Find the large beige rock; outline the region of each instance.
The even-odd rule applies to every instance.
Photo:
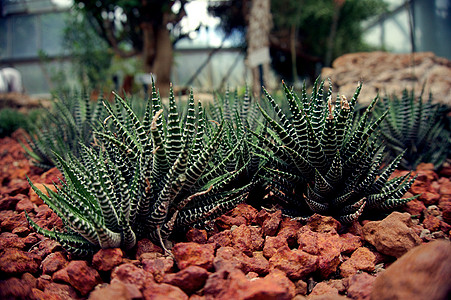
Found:
[[[323,68],[321,76],[324,78],[330,78],[334,86],[334,91],[349,97],[353,95],[359,81],[363,81],[363,88],[358,102],[365,104],[369,103],[378,93],[382,96],[387,93],[391,95],[394,94],[400,96],[402,92],[405,88],[410,89],[414,88],[417,94],[419,94],[424,83],[426,82],[426,92],[432,92],[434,101],[451,105],[451,61],[444,58],[438,57],[431,52],[422,52],[411,54],[396,54],[378,51],[379,52],[366,52],[346,54],[336,59],[333,63],[331,68]]]
[[[451,242],[444,240],[438,240],[436,241],[413,248],[390,266],[388,267],[386,271],[377,277],[371,295],[371,299],[377,300],[394,299],[401,299],[418,300],[422,299],[435,300],[443,300],[448,299],[451,294]]]

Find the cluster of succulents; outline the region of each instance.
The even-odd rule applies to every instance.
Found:
[[[240,175],[243,168],[230,172],[224,168],[234,153],[220,161],[214,159],[224,134],[224,123],[207,127],[203,109],[199,101],[197,108],[192,94],[190,96],[186,116],[182,119],[178,113],[172,93],[169,104],[168,119],[164,118],[161,101],[154,86],[152,96],[148,102],[144,116],[141,121],[124,99],[117,97],[113,107],[108,101],[102,101],[108,114],[100,129],[93,132],[95,143],[91,146],[81,145],[81,150],[78,156],[72,154],[65,159],[55,153],[58,163],[65,179],[57,188],[57,192],[48,191],[49,196],[39,190],[31,183],[32,187],[44,201],[62,220],[67,229],[66,232],[51,231],[41,228],[29,218],[30,223],[40,234],[57,240],[67,249],[75,254],[86,255],[98,248],[117,247],[128,249],[134,246],[137,238],[147,237],[163,245],[172,232],[189,226],[193,226],[220,215],[231,209],[245,198],[252,183],[231,187],[230,182]]]
[[[404,90],[400,99],[396,95],[383,97],[376,108],[374,115],[379,116],[388,110],[388,115],[380,126],[380,136],[384,141],[387,146],[387,159],[389,160],[406,151],[401,160],[400,167],[407,169],[415,169],[419,163],[432,163],[437,168],[441,166],[448,157],[451,144],[451,140],[450,131],[445,128],[445,114],[446,110],[444,106],[437,104],[433,104],[432,94],[429,94],[427,101],[423,100],[424,88],[418,97],[415,96],[414,90]]]
[[[253,191],[252,204],[263,200],[262,190],[267,192],[266,199],[277,199],[286,215],[300,219],[308,218],[314,213],[330,215],[345,223],[353,222],[363,215],[393,210],[413,198],[402,198],[415,179],[410,173],[403,176],[391,178],[392,173],[403,159],[404,150],[387,161],[386,149],[391,147],[379,136],[387,138],[380,129],[393,127],[387,120],[393,112],[387,109],[381,113],[371,114],[377,103],[377,97],[362,114],[356,108],[360,85],[350,101],[343,95],[334,96],[331,90],[324,89],[324,82],[317,80],[310,95],[304,85],[300,97],[283,83],[283,88],[288,108],[284,111],[268,92],[264,92],[266,100],[253,101],[246,90],[243,98],[227,91],[224,97],[219,97],[207,108],[200,101],[196,103],[192,91],[184,111],[177,106],[171,87],[168,107],[166,111],[153,84],[152,94],[141,114],[136,112],[129,100],[117,96],[114,102],[100,101],[101,105],[84,102],[84,117],[79,113],[68,113],[62,106],[59,124],[69,127],[52,137],[43,133],[31,142],[31,152],[44,153],[43,149],[37,150],[37,144],[53,155],[49,160],[62,171],[65,179],[56,184],[56,193],[49,189],[46,194],[29,182],[36,192],[62,220],[66,229],[60,232],[42,229],[28,216],[29,222],[39,233],[57,240],[68,250],[80,255],[89,254],[99,248],[113,247],[132,248],[138,238],[146,237],[163,246],[172,234],[193,226],[201,226],[247,199]],[[60,143],[72,137],[65,131],[75,133],[76,147],[59,152],[51,142]],[[416,120],[430,114],[420,103],[420,108],[413,108]],[[424,127],[422,123],[415,125],[410,120],[409,135],[425,135],[414,131]],[[93,116],[102,116],[103,122],[93,122]],[[406,108],[397,108],[407,116]],[[426,129],[427,136],[435,129]],[[406,105],[407,101],[403,100],[399,105]]]
[[[290,110],[290,116],[283,112],[272,97],[265,91],[266,96],[277,117],[273,119],[264,109],[260,109],[270,126],[267,137],[259,136],[265,141],[266,155],[274,163],[266,168],[272,193],[283,202],[286,214],[301,219],[306,219],[315,213],[331,215],[345,223],[353,222],[365,212],[369,213],[393,209],[411,200],[402,198],[415,180],[408,175],[388,180],[401,158],[402,154],[380,171],[384,147],[375,137],[376,130],[386,115],[386,113],[370,123],[370,113],[376,102],[376,97],[362,115],[356,114],[354,110],[361,87],[361,84],[350,101],[343,95],[337,95],[337,100],[333,99],[332,90],[324,90],[324,82],[317,81],[313,87],[312,94],[308,96],[304,85],[300,98],[284,84],[283,86]]]

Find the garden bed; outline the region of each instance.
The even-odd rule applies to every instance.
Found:
[[[7,299],[160,299],[293,299],[371,299],[392,299],[406,297],[421,299],[424,294],[429,299],[446,299],[451,285],[451,246],[449,242],[451,225],[451,167],[445,166],[438,174],[427,164],[421,164],[416,171],[418,178],[408,193],[422,195],[409,203],[399,212],[394,212],[381,221],[362,220],[346,228],[331,217],[314,215],[305,223],[284,217],[277,208],[258,210],[244,203],[212,222],[209,230],[193,229],[173,243],[171,255],[147,239],[140,240],[132,251],[125,253],[118,248],[99,250],[94,256],[85,258],[74,257],[66,252],[57,242],[44,238],[29,228],[25,212],[41,227],[49,229],[62,227],[61,221],[37,196],[29,187],[26,176],[41,189],[45,185],[51,188],[61,175],[55,168],[45,172],[31,165],[17,139],[21,135],[21,131],[0,140],[0,257],[0,299]]]

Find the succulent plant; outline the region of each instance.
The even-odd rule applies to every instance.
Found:
[[[208,111],[212,119],[221,120],[226,123],[224,142],[220,144],[220,148],[216,155],[220,157],[225,157],[232,152],[234,148],[238,147],[238,151],[234,151],[235,155],[228,163],[226,167],[229,172],[240,168],[246,165],[244,174],[246,178],[240,178],[240,180],[259,180],[257,174],[264,161],[261,156],[257,155],[260,151],[253,147],[253,143],[258,143],[257,138],[249,133],[249,129],[262,133],[265,127],[261,125],[262,121],[262,117],[259,111],[256,103],[249,94],[249,90],[247,86],[243,97],[238,97],[236,90],[232,96],[227,88],[224,97],[216,97],[213,102]]]
[[[392,159],[397,156],[405,150],[407,150],[400,163],[400,167],[407,169],[415,169],[420,162],[433,163],[436,168],[440,167],[447,158],[451,144],[450,132],[445,129],[445,116],[442,105],[432,104],[432,93],[425,102],[423,98],[424,88],[417,98],[412,91],[404,90],[400,99],[396,95],[383,97],[376,107],[374,112],[375,116],[379,116],[388,111],[387,117],[383,121],[380,126],[380,137],[385,141],[388,150],[387,159]]]
[[[314,83],[312,94],[308,96],[304,85],[300,98],[283,83],[283,87],[290,110],[290,114],[284,113],[265,90],[265,95],[277,117],[273,118],[264,109],[260,110],[270,126],[268,129],[269,137],[256,134],[264,143],[264,150],[270,162],[266,176],[273,195],[281,201],[285,214],[301,219],[307,218],[314,213],[330,215],[342,222],[351,223],[365,212],[386,211],[402,205],[411,200],[411,198],[401,198],[413,183],[410,173],[400,177],[388,179],[402,158],[402,153],[381,170],[384,147],[375,137],[376,130],[388,112],[383,114],[374,121],[370,122],[369,115],[378,98],[375,98],[359,119],[355,120],[357,115],[354,110],[361,88],[359,84],[350,102],[343,94],[333,101],[332,90],[324,90],[324,81]]]
[[[191,91],[186,116],[181,120],[171,89],[167,121],[164,116],[161,101],[153,85],[152,96],[147,105],[144,117],[141,121],[125,100],[117,96],[114,106],[104,100],[104,104],[109,115],[103,123],[103,129],[94,133],[95,141],[94,146],[83,146],[79,159],[72,154],[67,161],[57,155],[65,181],[60,183],[56,192],[48,191],[49,197],[32,185],[37,194],[62,218],[67,230],[63,232],[51,231],[41,228],[29,218],[30,224],[40,233],[58,241],[71,252],[82,255],[88,254],[100,247],[121,247],[128,249],[134,246],[137,238],[147,237],[164,247],[169,236],[189,226],[197,226],[229,210],[245,199],[251,184],[231,187],[230,183],[243,172],[245,166],[231,172],[225,169],[229,159],[235,155],[234,149],[221,161],[215,159],[215,153],[222,141],[224,130],[224,123],[213,126],[207,132],[204,111],[199,101],[197,108]]]
[[[69,152],[78,157],[81,151],[81,145],[89,145],[93,140],[93,132],[98,119],[103,119],[105,115],[101,100],[95,101],[91,101],[86,93],[73,93],[75,94],[62,96],[52,101],[52,108],[48,110],[44,113],[43,122],[40,126],[30,130],[30,135],[26,139],[28,144],[23,146],[25,150],[35,165],[44,169],[49,169],[56,166],[58,162],[56,154],[67,159]]]

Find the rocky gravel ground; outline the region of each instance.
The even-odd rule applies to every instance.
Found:
[[[120,249],[104,249],[87,258],[72,257],[56,242],[42,237],[30,228],[25,217],[25,210],[40,226],[49,229],[62,227],[61,221],[37,196],[30,188],[26,180],[27,175],[39,187],[52,187],[52,182],[62,175],[55,169],[43,172],[29,164],[20,145],[15,139],[20,133],[0,140],[0,299],[226,299],[447,299],[451,294],[451,245],[449,241],[451,225],[451,167],[446,167],[436,174],[428,164],[421,165],[415,173],[419,176],[409,193],[422,195],[398,212],[394,212],[379,221],[364,220],[346,228],[331,217],[315,215],[304,223],[283,217],[280,210],[258,210],[247,204],[242,204],[214,221],[212,230],[191,229],[183,239],[174,241],[171,256],[147,239],[140,240],[133,251],[125,253]]]

